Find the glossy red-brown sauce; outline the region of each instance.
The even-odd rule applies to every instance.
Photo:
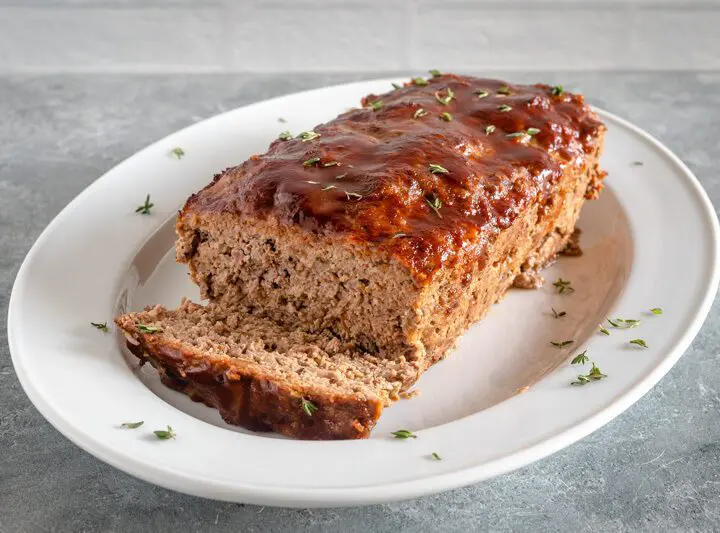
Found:
[[[544,203],[555,193],[555,186],[566,165],[583,166],[587,155],[594,151],[603,125],[584,103],[582,96],[566,92],[555,94],[549,85],[513,85],[502,81],[446,74],[429,79],[426,87],[410,82],[385,94],[366,96],[362,108],[354,109],[313,130],[321,136],[308,142],[297,138],[273,141],[267,153],[253,157],[240,166],[225,170],[212,184],[191,199],[185,209],[200,211],[229,211],[254,217],[270,215],[287,224],[296,224],[316,233],[341,235],[355,242],[368,242],[383,248],[406,265],[418,283],[427,282],[441,267],[455,263],[460,256],[482,261],[489,243],[533,201]],[[530,129],[540,130],[534,135],[507,136]],[[449,172],[432,173],[429,165],[439,165]],[[448,88],[455,94],[446,104],[438,100],[448,97]],[[438,199],[442,205],[437,210],[428,205]],[[488,92],[483,98],[477,92]]]

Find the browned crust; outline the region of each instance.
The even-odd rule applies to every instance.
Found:
[[[305,391],[283,385],[254,369],[233,364],[232,359],[213,359],[185,348],[161,335],[140,333],[128,314],[115,319],[116,324],[138,344],[128,341],[127,346],[142,363],[149,362],[156,368],[164,384],[173,389],[186,394],[192,399],[218,409],[225,422],[255,431],[273,431],[295,438],[309,440],[334,440],[367,438],[382,412],[383,404],[379,399]],[[311,416],[302,410],[302,398],[312,402],[318,408]]]
[[[325,237],[334,237],[380,250],[399,261],[418,285],[426,285],[449,269],[470,271],[485,260],[496,237],[508,228],[533,203],[546,207],[552,202],[554,189],[565,168],[579,165],[596,149],[605,127],[580,95],[555,90],[547,85],[513,85],[503,81],[445,74],[420,85],[411,83],[380,96],[371,95],[364,99],[365,108],[352,110],[314,129],[317,138],[274,141],[265,154],[257,155],[215,177],[212,183],[190,197],[179,215],[182,220],[203,214],[232,213],[240,220],[271,220]],[[588,186],[588,197],[596,196],[601,186],[599,178]],[[446,103],[437,95],[446,93],[454,95]],[[439,120],[446,111],[454,118],[450,121]],[[378,109],[368,105],[376,100],[384,102]],[[427,113],[424,119],[416,117],[418,109]]]
[[[457,271],[448,272],[426,291],[426,299],[418,303],[424,311],[419,327],[420,332],[419,339],[426,351],[425,369],[445,357],[466,329],[484,317],[494,303],[499,302],[512,285],[535,289],[543,283],[539,271],[553,262],[569,241],[586,198],[586,191],[604,174],[596,167],[603,140],[601,134],[595,152],[587,156],[588,161],[582,168],[566,167],[552,195],[552,201],[545,205],[534,202],[505,230],[495,240],[484,265],[480,264],[468,273]]]

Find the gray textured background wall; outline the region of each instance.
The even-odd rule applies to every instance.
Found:
[[[268,0],[0,0],[0,72],[157,72],[392,71],[438,67],[449,69],[538,70],[712,70],[720,68],[717,36],[720,31],[720,0],[693,1],[675,0],[475,0]]]

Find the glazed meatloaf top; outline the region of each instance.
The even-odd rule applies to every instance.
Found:
[[[501,81],[448,74],[416,79],[385,94],[365,96],[362,108],[350,110],[331,121],[294,137],[283,133],[266,152],[216,176],[212,183],[190,198],[182,212],[230,212],[249,219],[272,217],[282,224],[294,225],[316,233],[382,248],[407,267],[414,280],[423,286],[441,269],[461,262],[476,263],[487,257],[487,246],[533,201],[545,206],[553,201],[559,179],[567,165],[583,167],[597,150],[604,127],[581,97],[547,85],[512,85]]]

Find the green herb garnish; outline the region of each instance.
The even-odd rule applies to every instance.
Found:
[[[440,174],[440,173],[444,174],[448,174],[449,172],[447,169],[439,165],[435,164],[429,164],[429,169],[432,174]]]
[[[391,84],[394,89],[397,90],[402,88],[402,86],[396,83],[393,83]]]
[[[418,119],[416,118],[421,118],[428,115],[428,112],[422,108],[420,108],[416,110],[413,116],[413,118]]]
[[[561,348],[565,347],[572,344],[575,341],[571,340],[567,340],[565,341],[551,341],[550,344],[556,347]]]
[[[432,69],[428,71],[431,75],[433,78],[442,76],[442,73],[437,69]]]
[[[427,204],[433,209],[439,218],[443,218],[440,212],[443,204],[439,197],[433,194],[431,194],[426,200]]]
[[[301,401],[301,407],[304,412],[309,416],[313,416],[313,415],[318,409],[318,407],[310,401],[305,399],[306,398],[302,398]]]
[[[429,82],[425,79],[421,77],[416,77],[411,80],[414,85],[421,86],[427,86]]]
[[[599,326],[599,332],[604,333],[602,334],[610,336],[610,333],[604,326],[600,325]]]
[[[165,440],[171,439],[176,437],[176,435],[173,431],[172,426],[168,425],[166,430],[157,430],[153,431],[153,432],[158,439]]]
[[[447,112],[443,112],[441,116],[441,119],[447,122],[451,122],[453,118],[451,114]]]
[[[489,94],[489,92],[485,90],[480,89],[474,91],[474,94],[478,96],[478,98],[484,98],[488,96]]]
[[[557,312],[555,309],[551,307],[552,313],[553,311],[554,319],[555,317],[557,319],[567,315],[566,311]]]
[[[501,87],[496,91],[498,95],[499,94],[504,95],[509,95],[510,93],[510,89],[508,86],[505,86]]]
[[[97,329],[104,332],[108,332],[108,329],[107,322],[102,323],[98,323],[90,322],[91,325]]]
[[[125,422],[121,424],[121,427],[131,429],[135,429],[143,425],[144,421],[140,421],[136,422]]]
[[[411,431],[403,429],[392,432],[392,435],[397,439],[401,439],[418,438]]]
[[[185,155],[185,153],[183,149],[179,147],[175,147],[169,152],[171,156],[172,156],[179,160],[180,159]]]
[[[302,140],[304,142],[313,140],[321,136],[322,135],[313,131],[305,131],[300,133],[297,137],[298,138]]]
[[[554,287],[556,287],[558,294],[562,294],[566,292],[574,292],[575,289],[571,287],[571,282],[563,279],[559,277],[553,284]]]
[[[607,320],[613,328],[624,329],[630,329],[636,327],[640,324],[641,320],[631,319],[627,319],[617,318],[614,320],[607,318]]]
[[[532,136],[538,134],[542,130],[540,130],[536,128],[529,128],[525,131],[523,131],[506,134],[506,137],[511,138],[521,137],[527,135]]]
[[[640,346],[644,348],[649,348],[649,347],[646,342],[642,339],[638,338],[639,339],[634,339],[629,341],[630,344],[632,344]]]
[[[563,94],[564,90],[563,86],[561,85],[557,85],[551,88],[551,94],[557,96]]]
[[[587,354],[587,350],[586,350],[581,353],[577,355],[572,359],[571,364],[574,365],[578,364],[582,365],[588,363],[589,359],[586,354]]]
[[[455,94],[450,87],[447,87],[445,96],[441,96],[440,91],[435,91],[435,97],[438,102],[444,105],[448,105],[453,98],[454,98]]]
[[[320,157],[313,157],[303,162],[303,166],[308,167],[313,166],[320,162]]]
[[[376,100],[370,104],[370,107],[375,111],[379,110],[380,109],[384,106],[384,102],[381,100]]]
[[[498,111],[503,112],[508,112],[512,110],[512,107],[506,104],[503,104],[497,107]]]
[[[149,193],[146,197],[144,204],[136,208],[135,213],[139,213],[143,215],[146,215],[151,213],[151,209],[154,205],[154,204],[150,202],[150,197]]]
[[[577,381],[571,382],[572,385],[584,385],[593,381],[598,381],[607,377],[607,375],[603,374],[593,361],[591,369],[589,373],[585,375],[577,375]]]
[[[281,140],[286,141],[292,139],[293,136],[292,135],[289,131],[284,131],[279,134],[278,139]]]
[[[650,312],[655,315],[662,315],[663,313],[663,312],[662,308],[657,307],[655,308],[650,309]]]
[[[442,460],[442,459],[438,453],[436,452],[432,452],[431,457],[436,460]]]
[[[162,331],[162,328],[158,326],[147,325],[143,324],[137,324],[137,326],[138,330],[142,333],[148,333],[146,334],[154,333]]]
[[[491,124],[487,126],[486,125],[485,131],[486,135],[488,135],[492,133],[496,130],[496,126]]]

